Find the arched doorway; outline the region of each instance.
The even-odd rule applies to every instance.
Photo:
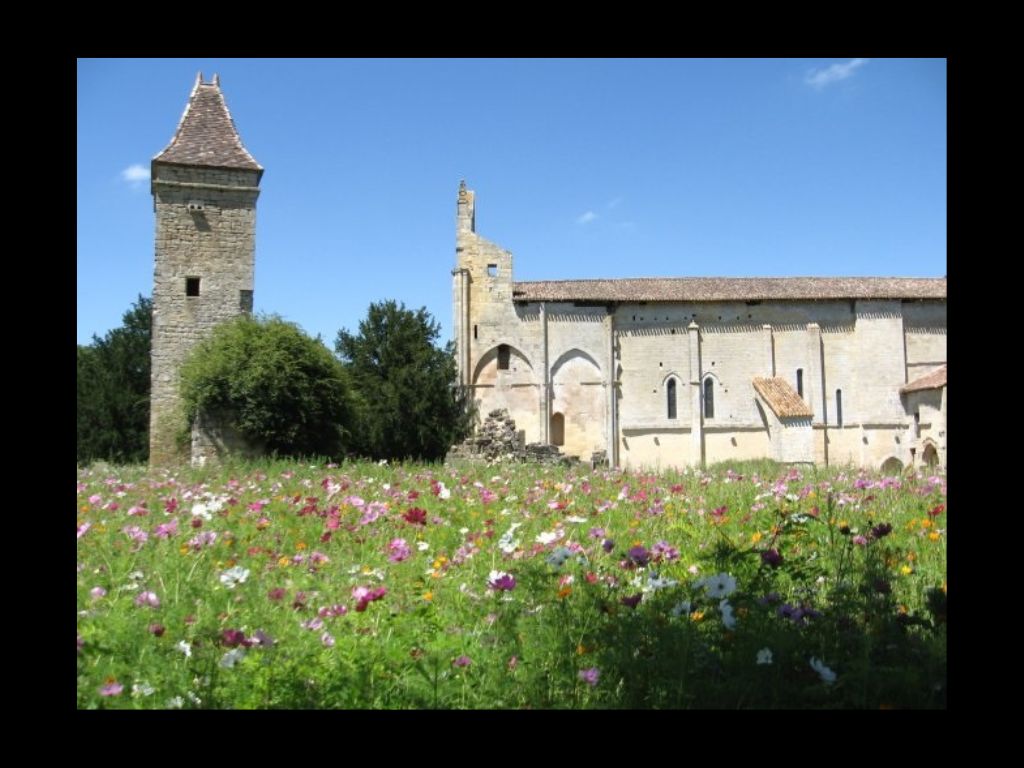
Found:
[[[938,462],[938,456],[936,448],[933,444],[929,443],[926,446],[922,456],[922,460],[925,465],[931,467],[937,466]]]
[[[565,422],[564,415],[560,412],[556,412],[551,416],[550,431],[550,437],[552,445],[560,446],[564,445],[565,429]]]
[[[881,471],[888,475],[899,475],[903,469],[903,463],[895,457],[891,457],[886,459],[881,466]]]

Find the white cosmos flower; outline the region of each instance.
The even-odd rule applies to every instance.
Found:
[[[233,668],[233,666],[245,656],[245,649],[241,647],[237,647],[227,652],[222,658],[219,663],[220,667],[228,669]]]
[[[220,581],[229,589],[234,589],[237,584],[245,582],[250,574],[249,570],[239,566],[235,566],[223,572],[220,576]]]
[[[674,617],[687,616],[691,613],[691,602],[687,599],[676,604],[671,611],[671,615]]]
[[[735,578],[728,574],[720,573],[701,580],[705,590],[709,597],[718,599],[727,597],[733,593],[736,589],[736,582]]]
[[[562,538],[563,534],[561,531],[546,531],[537,535],[536,542],[546,545],[558,540]]]
[[[812,657],[809,662],[811,667],[817,672],[825,684],[830,685],[836,680],[836,673],[828,667],[820,660],[814,657]]]
[[[191,645],[187,641],[181,640],[177,645],[178,650],[180,650],[187,658],[191,657],[192,653]]]
[[[767,647],[757,651],[756,663],[759,665],[770,665],[773,661],[773,655],[771,650]]]
[[[193,505],[191,513],[194,517],[196,516],[200,517],[204,520],[209,521],[212,517],[212,513],[206,504],[201,502]]]
[[[583,517],[577,516],[569,516],[565,518],[567,522],[576,523],[581,523],[588,522],[588,519]]]
[[[719,607],[722,617],[723,624],[726,628],[731,630],[735,628],[736,620],[733,614],[733,607],[727,602],[729,601],[723,599],[720,603]]]
[[[429,548],[429,543],[424,541],[417,541],[417,549],[420,551],[427,551]]]

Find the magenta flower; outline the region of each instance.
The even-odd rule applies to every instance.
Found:
[[[589,530],[588,535],[590,538],[599,539],[603,538],[606,532],[604,528],[600,527],[594,527]]]
[[[86,522],[81,525],[77,527],[77,539],[80,539],[92,526],[90,522]]]
[[[868,543],[868,539],[864,536],[859,534],[852,537],[852,541],[855,545],[862,546],[866,546]]]
[[[221,640],[222,644],[230,648],[241,646],[249,647],[252,643],[252,641],[247,640],[244,633],[240,630],[236,629],[226,629],[222,631]]]
[[[489,579],[488,584],[490,588],[496,591],[510,591],[514,589],[516,585],[515,579],[511,574],[495,570],[492,570],[489,575]]]
[[[660,540],[652,546],[651,553],[656,561],[665,560],[671,562],[679,559],[679,553],[677,549],[664,540]]]
[[[122,530],[131,540],[143,545],[148,539],[148,533],[137,526],[125,526]]]
[[[426,510],[414,507],[407,510],[403,517],[409,524],[426,526]]]
[[[100,695],[106,697],[116,696],[121,694],[123,690],[123,686],[115,680],[111,680],[101,687],[99,691]]]
[[[101,503],[102,497],[98,494],[93,494],[89,499],[90,504],[97,505]]]
[[[472,660],[466,655],[462,655],[453,660],[452,665],[455,667],[468,667],[472,664]]]
[[[267,595],[270,600],[275,601],[279,601],[283,599],[286,594],[286,589],[279,587],[269,590]]]
[[[354,609],[358,612],[364,612],[369,603],[380,599],[387,593],[387,589],[383,587],[372,589],[362,586],[357,586],[352,589],[352,596],[358,601]]]
[[[321,641],[322,645],[326,648],[332,648],[335,644],[335,639],[330,633],[325,631],[321,636]]]
[[[580,680],[593,687],[597,685],[600,675],[600,670],[596,667],[580,670],[578,674]]]
[[[94,600],[99,599],[103,597],[107,594],[107,590],[100,586],[96,586],[90,590],[90,597]]]
[[[148,631],[152,634],[157,637],[161,637],[165,632],[165,627],[161,624],[157,623],[149,624]]]
[[[388,560],[392,562],[400,562],[408,558],[411,554],[410,549],[405,540],[400,538],[392,540],[389,544],[388,549],[390,553]]]
[[[143,606],[147,606],[155,608],[159,608],[161,603],[157,595],[151,591],[142,591],[135,599],[135,605],[142,607]]]

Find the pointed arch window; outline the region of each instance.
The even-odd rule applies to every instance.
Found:
[[[506,344],[501,344],[498,348],[497,364],[498,370],[509,370],[510,356],[510,347]]]
[[[711,377],[707,377],[704,381],[703,388],[703,411],[705,419],[709,419],[714,418],[714,382]]]
[[[670,378],[667,383],[667,419],[677,419],[677,414],[676,381],[674,378]]]

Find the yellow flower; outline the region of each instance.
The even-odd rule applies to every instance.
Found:
[[[705,615],[703,611],[693,611],[690,615],[690,619],[695,622],[701,621]]]
[[[87,503],[80,508],[82,512],[88,512],[90,507],[89,506]]]
[[[433,600],[433,595],[432,591],[428,591],[423,595],[423,599],[428,602]]]
[[[286,567],[290,561],[289,557],[283,556],[278,560],[278,565],[282,567]]]
[[[186,545],[184,544],[179,547],[179,553],[183,555],[189,554],[188,553],[190,548]]]
[[[928,538],[932,541],[938,541],[940,538],[940,534],[934,531],[928,534]]]
[[[913,569],[907,565],[905,565],[900,567],[900,573],[904,575],[909,575],[913,573]]]
[[[643,545],[643,544],[642,540],[635,540],[631,543],[633,547],[639,547]]]
[[[300,551],[305,550],[307,547],[306,543],[302,541],[298,541],[296,545],[296,549]]]
[[[920,528],[927,529],[933,525],[932,521],[926,518],[922,518],[920,522]]]
[[[762,538],[762,534],[759,532],[754,532],[756,533],[752,534],[751,539],[752,543],[755,544],[759,542]]]
[[[577,647],[576,651],[578,655],[585,655],[588,651],[584,644],[580,643]]]

